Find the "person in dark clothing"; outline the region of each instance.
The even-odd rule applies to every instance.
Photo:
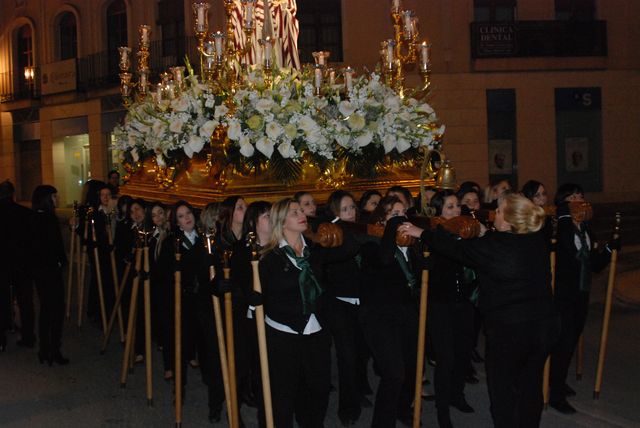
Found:
[[[470,300],[473,291],[472,285],[465,277],[465,267],[460,263],[435,250],[430,254],[433,267],[430,272],[428,302],[428,319],[427,323],[432,349],[430,354],[436,362],[434,373],[435,400],[437,409],[439,427],[452,427],[448,408],[452,406],[465,413],[473,413],[473,409],[467,402],[464,395],[465,379],[469,370],[471,353],[474,340],[474,330],[473,325],[474,307]],[[435,210],[435,215],[447,220],[460,215],[460,204],[455,193],[450,190],[436,192],[431,201],[431,205]]]
[[[34,321],[33,281],[29,273],[32,267],[28,263],[32,260],[27,257],[27,251],[29,236],[25,236],[24,231],[28,229],[33,211],[19,204],[14,201],[15,188],[11,182],[7,180],[0,184],[0,242],[2,242],[0,260],[0,350],[4,350],[6,346],[6,338],[5,333],[9,328],[11,321],[11,285],[14,289],[20,312],[20,329],[21,337],[17,342],[18,346],[32,348],[35,344]]]
[[[539,426],[542,407],[542,373],[545,360],[558,335],[559,329],[559,320],[553,309],[550,281],[550,267],[547,239],[540,231],[545,221],[545,211],[521,195],[509,194],[500,197],[494,223],[496,231],[478,239],[459,240],[439,226],[435,231],[421,229],[409,223],[403,224],[399,229],[410,236],[419,237],[432,249],[478,271],[480,291],[479,299],[485,322],[487,380],[494,426],[498,428],[533,427]]]
[[[359,321],[360,295],[360,269],[361,257],[357,255],[351,259],[326,265],[323,280],[327,293],[327,313],[337,357],[339,397],[338,410],[339,419],[344,426],[354,425],[360,417],[362,402],[371,406],[364,393],[370,390],[367,379],[367,364],[369,353]],[[357,208],[353,196],[345,191],[339,190],[331,193],[327,205],[335,223],[356,222]],[[345,232],[343,240],[356,240],[363,236]]]
[[[39,185],[34,191],[32,199],[32,206],[35,213],[31,220],[31,233],[30,260],[37,260],[31,269],[38,293],[40,303],[39,326],[38,334],[39,338],[39,349],[38,356],[40,363],[47,362],[50,367],[54,362],[61,365],[65,365],[69,363],[68,359],[62,356],[60,351],[65,309],[64,300],[64,286],[62,272],[62,267],[67,261],[59,222],[55,212],[57,205],[57,190],[51,185]]]
[[[214,422],[220,421],[222,406],[225,399],[220,362],[220,355],[216,335],[215,323],[213,315],[212,294],[218,293],[229,285],[220,286],[225,282],[222,278],[222,264],[219,251],[215,251],[212,257],[207,253],[203,237],[198,234],[194,209],[186,201],[178,201],[172,211],[172,223],[175,228],[174,235],[179,238],[181,257],[179,268],[182,274],[182,324],[184,345],[182,362],[184,375],[183,382],[187,381],[186,370],[188,345],[187,340],[193,340],[200,358],[200,369],[203,381],[208,388],[209,421]],[[216,274],[215,280],[211,281],[209,275],[209,268],[213,262]]]
[[[321,428],[323,424],[328,404],[330,383],[330,338],[326,326],[323,290],[318,279],[324,263],[353,257],[358,249],[347,244],[339,248],[322,248],[304,240],[302,233],[308,229],[307,219],[299,203],[292,199],[284,199],[273,205],[270,214],[271,237],[259,263],[265,314],[274,421],[278,428],[293,428],[293,415],[301,428]]]
[[[372,427],[381,428],[394,427],[397,420],[410,427],[412,423],[412,414],[411,407],[415,383],[416,355],[418,328],[418,312],[417,299],[419,284],[418,280],[423,258],[415,246],[398,246],[396,242],[396,230],[400,221],[406,221],[406,206],[397,196],[386,196],[381,201],[371,217],[371,222],[375,224],[386,224],[381,242],[369,241],[360,248],[362,277],[360,292],[360,303],[359,316],[365,338],[371,352],[380,381],[375,400]]]
[[[568,403],[566,396],[576,394],[566,383],[569,366],[578,341],[584,329],[588,310],[591,281],[591,273],[600,271],[609,263],[611,252],[609,246],[599,249],[587,222],[581,221],[571,215],[569,204],[584,202],[584,194],[582,188],[576,184],[569,183],[559,186],[555,199],[558,220],[557,231],[557,253],[555,295],[555,303],[561,318],[561,333],[558,342],[551,352],[550,387],[549,405],[562,413],[569,414],[575,413],[575,409]]]

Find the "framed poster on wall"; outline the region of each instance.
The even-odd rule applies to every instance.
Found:
[[[589,137],[566,137],[564,141],[565,147],[565,170],[568,172],[583,172],[589,170]]]
[[[489,175],[499,175],[512,174],[513,170],[513,142],[509,139],[493,139],[488,141],[489,149]]]

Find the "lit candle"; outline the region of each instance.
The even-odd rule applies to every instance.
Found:
[[[164,88],[163,84],[159,82],[156,87],[156,89],[157,87],[155,100],[157,104],[160,104],[163,98],[163,92]]]
[[[386,59],[388,69],[393,67],[394,59],[394,48],[396,44],[392,39],[388,39],[386,45]]]
[[[139,74],[139,83],[138,81],[139,87],[139,92],[146,95],[148,83],[147,77],[148,77],[147,73],[149,73],[146,71],[140,71]]]
[[[423,41],[420,45],[420,65],[422,70],[428,70],[429,66],[429,53],[430,47],[427,41]]]
[[[354,69],[350,67],[347,67],[344,71],[345,84],[346,88],[347,91],[351,91],[353,88],[353,77]]]
[[[264,55],[263,59],[265,68],[266,67],[270,67],[271,65],[272,51],[272,41],[271,37],[267,36],[264,40]]]
[[[216,58],[220,61],[222,58],[223,52],[223,48],[224,34],[219,31],[217,31],[213,36],[214,41],[215,45]]]
[[[314,70],[314,75],[315,79],[314,80],[315,88],[318,89],[321,87],[322,81],[322,69],[320,65],[317,65]]]
[[[210,41],[212,40],[207,40],[204,45],[205,57],[205,67],[209,70],[213,69],[214,68],[216,45],[215,47],[215,42]]]
[[[171,67],[170,70],[172,74],[177,86],[181,89],[183,84],[183,79],[185,67],[183,66],[174,66],[176,67]]]
[[[418,19],[416,16],[412,16],[411,21],[411,32],[412,36],[417,36],[418,34]]]
[[[407,11],[403,11],[404,25],[404,36],[406,39],[411,38],[412,34],[412,27],[411,23],[412,19],[412,14],[413,12],[409,10],[405,10]]]
[[[332,67],[330,70],[329,68],[329,84],[330,86],[334,86],[335,84],[335,71]]]
[[[395,13],[399,13],[401,9],[402,5],[402,4],[401,0],[392,0],[392,12]]]

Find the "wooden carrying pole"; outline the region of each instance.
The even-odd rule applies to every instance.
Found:
[[[115,252],[113,235],[111,227],[111,213],[108,217],[108,222],[106,226],[107,235],[110,248],[110,253],[111,271],[114,290],[116,301],[119,294],[118,277],[117,272]],[[121,307],[117,306],[117,313],[119,328],[120,338],[120,342],[124,344],[124,325]],[[114,308],[116,307],[114,304]]]
[[[73,206],[73,220],[70,226],[70,246],[69,255],[67,288],[66,299],[66,318],[69,319],[70,317],[71,299],[73,280],[73,272],[75,252],[75,245],[77,237],[76,231],[75,229],[77,225],[77,201],[74,201]]]
[[[429,278],[429,270],[423,269],[422,273],[420,297],[418,339],[417,353],[416,370],[415,393],[414,403],[413,428],[419,428],[421,424],[422,383],[423,372],[424,368],[425,343],[426,331],[427,309],[428,288]],[[425,259],[429,257],[429,252],[424,252]]]
[[[83,240],[81,244],[81,255],[79,268],[80,274],[78,286],[78,327],[82,327],[82,317],[84,296],[85,276],[86,271],[87,251],[87,247],[86,243],[88,238],[88,220],[85,216],[83,236]]]
[[[255,309],[258,343],[263,393],[266,428],[273,428],[274,426],[270,381],[267,346],[264,309],[262,305],[258,305]],[[262,290],[259,273],[259,265],[258,254],[254,244],[252,247],[252,261],[251,261],[253,277],[253,290],[257,293],[262,293]]]
[[[581,382],[583,375],[583,371],[584,349],[584,336],[585,335],[581,334],[578,341],[576,355],[576,380]]]
[[[235,362],[234,332],[233,327],[232,296],[230,290],[224,294],[225,314],[226,346],[228,370],[230,399],[231,407],[231,428],[239,428],[238,407],[236,379]],[[223,253],[224,263],[223,272],[225,281],[230,279],[230,269],[228,266],[230,252],[226,251]]]
[[[153,403],[152,363],[151,325],[151,309],[150,286],[150,274],[149,253],[148,236],[150,232],[144,231],[144,246],[143,250],[144,258],[144,285],[143,283],[144,307],[145,337],[145,350],[146,372],[146,387],[147,405],[152,407]]]
[[[97,237],[96,234],[95,221],[92,215],[91,221],[93,248],[97,286],[99,298],[100,312],[103,331],[103,336],[106,336],[107,329],[107,325],[106,310],[104,296],[99,254]]]
[[[181,258],[180,247],[182,244],[179,238],[176,238],[176,250],[175,254],[176,266],[174,277],[174,310],[175,360],[174,365],[175,375],[174,379],[175,399],[175,425],[177,428],[181,427],[182,421],[182,338],[181,334],[182,325],[181,321],[182,313],[182,307],[181,300],[182,292],[180,262]]]
[[[230,387],[228,366],[226,349],[222,319],[220,301],[219,297],[215,295],[212,295],[212,299],[214,318],[221,368],[227,411],[227,415],[229,422],[229,426],[233,427]],[[208,253],[212,256],[212,243],[213,233],[206,233],[206,245]],[[212,259],[209,269],[210,280],[213,281],[216,274]]]
[[[552,296],[555,291],[556,256],[557,234],[557,220],[554,216],[552,219],[553,224],[551,241],[550,262],[551,286]],[[544,409],[547,409],[549,401],[550,393],[549,395],[550,369],[551,359],[549,355],[545,362],[543,374],[543,399]]]
[[[107,327],[107,332],[103,340],[102,348],[100,353],[104,354],[109,341],[115,320],[117,312],[121,310],[121,304],[124,293],[129,275],[131,267],[131,262],[127,262],[120,286],[117,293],[115,303],[110,316]],[[137,253],[140,249],[135,249],[135,256],[137,259]]]
[[[618,252],[615,247],[611,253],[611,259],[607,287],[606,298],[604,312],[600,344],[597,368],[596,377],[593,395],[594,399],[598,399],[600,394],[601,389],[606,349],[608,338],[609,324],[611,312],[613,291],[614,287],[617,262],[617,256]],[[613,240],[619,239],[620,230],[621,214],[618,212],[616,213],[613,236]]]
[[[129,310],[125,346],[121,371],[120,385],[123,389],[126,385],[128,370],[131,365],[131,360],[133,353],[133,348],[135,337],[134,331],[136,322],[137,302],[141,269],[142,249],[138,247],[140,246],[139,238],[136,236],[138,248],[136,249],[135,274],[133,281]]]

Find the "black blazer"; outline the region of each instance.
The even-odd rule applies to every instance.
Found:
[[[51,275],[61,271],[62,266],[67,262],[59,221],[55,214],[40,211],[35,213],[31,219],[31,233],[30,260],[34,261],[31,270],[33,277],[37,280],[47,280],[51,278]]]
[[[497,232],[489,233],[481,238],[460,240],[439,226],[435,231],[425,230],[421,238],[434,250],[454,259],[467,266],[478,271],[480,292],[479,301],[479,308],[484,315],[487,328],[498,325],[537,320],[549,317],[552,313],[552,298],[550,280],[550,261],[547,241],[543,233],[515,234],[507,232]]]

